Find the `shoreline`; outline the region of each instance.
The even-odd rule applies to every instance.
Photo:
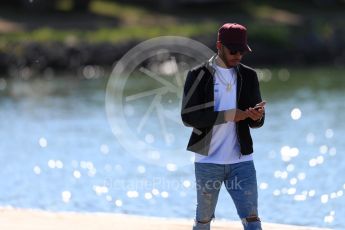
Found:
[[[16,208],[0,207],[0,230],[72,230],[76,229],[91,230],[95,229],[100,230],[126,229],[131,230],[141,229],[142,230],[151,230],[155,229],[164,230],[188,230],[192,229],[193,219],[166,218],[112,213],[88,213],[66,212],[54,212],[32,209],[22,209]],[[263,229],[268,230],[320,230],[325,228],[308,227],[270,223],[262,222]],[[211,222],[212,230],[242,230],[242,225],[240,221],[234,221],[216,220]]]
[[[75,44],[70,44],[63,42],[54,41],[42,42],[29,41],[23,42],[11,42],[0,49],[0,74],[11,74],[14,71],[28,70],[41,75],[47,71],[63,71],[78,72],[86,66],[98,66],[104,68],[112,68],[114,64],[118,61],[130,50],[137,45],[145,40],[134,39],[128,41],[115,43],[107,42],[92,43],[82,42]],[[330,65],[338,68],[342,66],[344,57],[339,54],[334,54],[323,46],[317,50],[304,48],[303,46],[279,47],[279,54],[274,50],[270,50],[268,45],[258,41],[254,46],[255,50],[255,55],[249,55],[244,58],[244,63],[253,66],[293,66],[297,67],[304,66],[311,66]],[[215,51],[214,42],[214,38],[207,36],[201,36],[197,37],[190,37]],[[298,58],[292,60],[286,57],[294,56],[295,53],[299,53]],[[282,53],[286,56],[278,55]]]

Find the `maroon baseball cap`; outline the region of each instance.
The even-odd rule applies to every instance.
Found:
[[[252,51],[250,47],[248,46],[247,41],[247,31],[246,27],[236,23],[225,23],[218,31],[218,41],[220,42],[226,47],[231,50],[242,51]]]

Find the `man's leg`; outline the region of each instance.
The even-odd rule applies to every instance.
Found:
[[[245,230],[261,230],[261,224],[260,220],[258,216],[258,196],[257,187],[256,172],[255,167],[253,161],[246,161],[240,163],[232,164],[227,166],[227,176],[225,180],[225,185],[235,204],[238,214],[242,221]]]
[[[209,230],[211,220],[215,217],[214,214],[218,198],[219,193],[222,183],[224,179],[224,166],[222,165],[206,163],[195,163],[195,175],[196,179],[197,199],[197,203],[195,223],[192,230]]]

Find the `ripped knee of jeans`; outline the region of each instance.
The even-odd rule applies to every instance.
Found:
[[[213,214],[210,219],[206,219],[206,221],[204,217],[204,219],[200,219],[200,220],[195,219],[195,224],[209,224],[213,219],[214,221],[215,217]]]
[[[251,222],[261,222],[260,218],[256,215],[252,215],[248,217],[246,217],[241,219],[243,224],[246,225]]]
[[[209,224],[213,219],[212,217],[211,219],[207,221],[203,220],[195,220],[195,223],[198,224]]]

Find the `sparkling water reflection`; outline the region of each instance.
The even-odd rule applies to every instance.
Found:
[[[13,82],[0,78],[1,97],[0,102],[0,116],[3,132],[0,133],[1,175],[0,205],[11,205],[17,207],[39,208],[49,210],[64,210],[98,212],[114,212],[147,215],[193,218],[196,199],[192,160],[188,154],[183,157],[171,157],[160,166],[150,164],[135,157],[135,153],[128,154],[116,141],[107,122],[104,107],[105,79],[100,78],[86,81],[58,78],[50,80],[35,80],[28,82]],[[343,207],[345,203],[344,195],[345,185],[343,174],[345,163],[343,154],[336,154],[344,151],[343,135],[345,123],[341,122],[345,109],[343,102],[344,98],[345,80],[340,77],[344,71],[339,74],[332,74],[327,70],[321,69],[317,72],[263,69],[259,74],[264,98],[268,101],[267,108],[267,121],[263,128],[252,131],[255,141],[255,159],[258,176],[260,215],[264,221],[327,227],[345,229],[340,217],[345,215]],[[237,219],[236,211],[224,189],[220,195],[216,214],[217,218]],[[168,139],[184,147],[188,139],[190,130],[184,127],[176,126]],[[141,141],[146,143],[159,145],[166,140],[159,139],[160,133],[154,125],[146,129]],[[146,154],[149,159],[157,161],[168,158],[158,150],[150,150]],[[139,115],[135,106],[127,105],[124,113],[135,120]],[[91,76],[93,73],[89,67],[83,71]],[[328,75],[339,76],[336,80],[326,77]]]

